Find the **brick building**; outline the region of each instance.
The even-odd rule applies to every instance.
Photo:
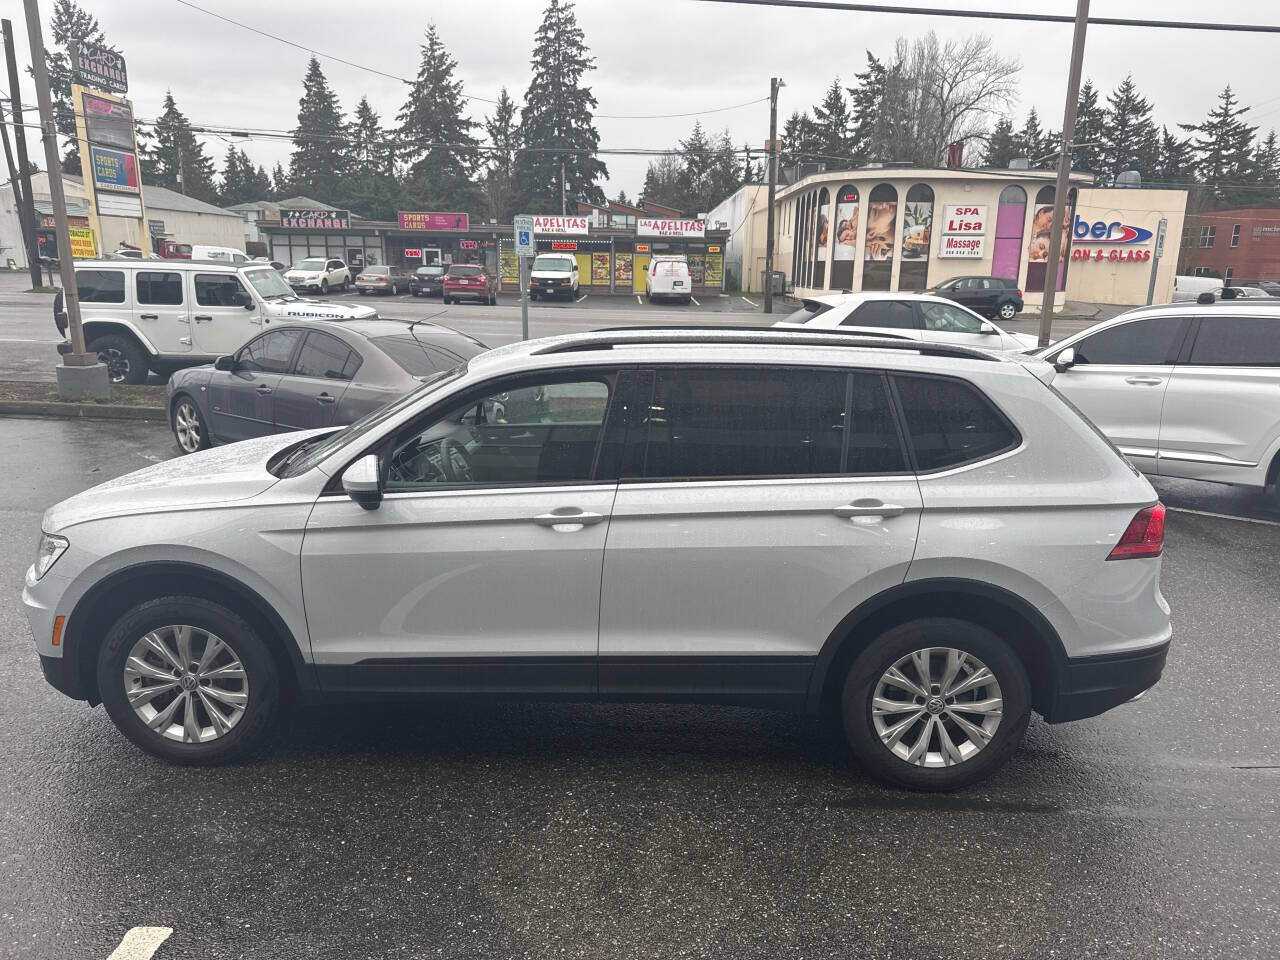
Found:
[[[1239,285],[1265,280],[1280,280],[1280,207],[1242,207],[1187,214],[1179,262],[1179,274],[1217,277]]]

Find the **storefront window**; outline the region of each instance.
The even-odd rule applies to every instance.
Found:
[[[918,291],[927,288],[930,257],[934,202],[934,193],[928,185],[916,184],[909,189],[906,196],[901,251],[902,261],[898,289],[906,291]]]
[[[831,289],[852,289],[858,232],[859,210],[859,194],[854,184],[844,184],[837,193],[834,218],[835,230],[831,283]]]
[[[862,290],[891,290],[892,271],[896,238],[897,192],[895,188],[887,184],[879,184],[869,194]]]
[[[1045,288],[1055,192],[1054,187],[1046,186],[1037,193],[1027,251],[1027,268],[1026,289],[1030,292],[1043,292]],[[1068,196],[1059,244],[1059,258],[1056,289],[1060,291],[1065,289],[1066,266],[1069,256],[1070,226],[1074,215],[1075,189]]]
[[[814,240],[811,269],[811,286],[820,289],[825,288],[826,274],[826,262],[829,238],[829,205],[830,197],[828,189],[823,188],[818,192],[815,220]]]
[[[1023,230],[1025,222],[1027,195],[1022,186],[1010,185],[1002,190],[999,199],[993,257],[992,275],[1017,281],[1021,263]]]

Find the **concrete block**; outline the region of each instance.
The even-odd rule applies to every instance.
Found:
[[[60,363],[55,369],[60,400],[67,402],[110,400],[110,382],[107,365],[101,362],[87,366],[68,366]]]

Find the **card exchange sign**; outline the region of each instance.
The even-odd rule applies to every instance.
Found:
[[[319,230],[350,230],[350,214],[348,210],[325,209],[294,209],[282,208],[280,212],[280,227],[285,228]]]
[[[84,43],[74,43],[70,49],[72,76],[74,82],[122,94],[128,92],[128,82],[126,64],[122,55],[105,47]]]

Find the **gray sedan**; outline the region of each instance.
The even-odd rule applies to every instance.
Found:
[[[174,372],[167,385],[166,399],[171,426],[180,449],[188,453],[223,443],[287,431],[348,424],[391,399],[401,396],[428,378],[488,349],[482,342],[450,328],[430,323],[389,320],[359,320],[338,322],[302,321],[276,325],[246,343],[234,355],[221,357],[215,363]]]

